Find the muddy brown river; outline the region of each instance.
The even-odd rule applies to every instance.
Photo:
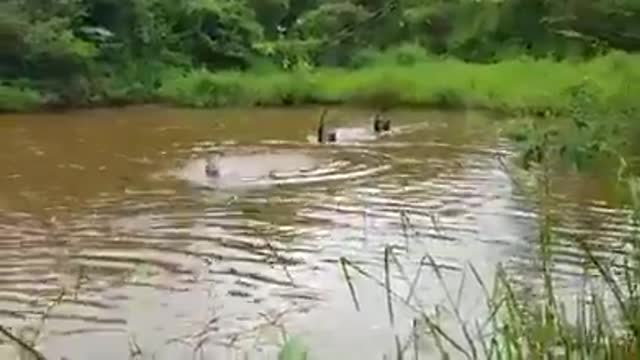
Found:
[[[337,128],[337,144],[316,144],[314,131],[321,108],[265,109],[186,110],[148,106],[47,114],[0,116],[0,324],[33,341],[49,359],[225,359],[275,359],[284,334],[301,336],[308,345],[313,359],[378,359],[395,354],[395,335],[406,342],[416,313],[396,298],[390,319],[385,288],[385,247],[391,247],[389,283],[396,293],[430,313],[449,302],[444,287],[448,288],[464,318],[475,322],[486,299],[469,273],[469,263],[490,283],[498,263],[504,264],[518,279],[534,281],[538,252],[535,202],[518,190],[496,156],[512,154],[512,145],[498,134],[501,120],[476,112],[392,111],[392,132],[379,137],[372,133],[368,110],[335,108],[328,114],[327,126]],[[627,214],[616,207],[612,188],[606,179],[562,173],[554,176],[555,209],[564,218],[555,231],[562,236],[597,231],[602,254],[615,254],[628,227]],[[567,237],[554,246],[557,276],[570,286],[574,275],[582,274],[583,256]],[[207,177],[203,169],[209,155],[217,154],[218,177]],[[346,258],[358,309],[340,266],[340,258]],[[444,328],[457,329],[455,318],[444,310],[439,316]],[[0,358],[18,356],[12,343],[0,343]],[[438,351],[434,345],[426,340],[418,344],[426,359]],[[442,276],[441,282],[424,255],[431,254]],[[356,267],[372,277],[356,272]]]

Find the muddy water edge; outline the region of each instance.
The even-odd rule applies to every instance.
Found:
[[[499,135],[500,120],[479,112],[392,111],[392,131],[381,136],[373,134],[369,109],[333,108],[327,118],[327,126],[336,130],[337,143],[321,145],[314,140],[321,108],[192,110],[147,106],[47,114],[0,115],[0,323],[34,342],[50,359],[127,359],[139,352],[155,359],[191,359],[194,354],[211,358],[274,358],[284,333],[302,335],[316,359],[372,359],[396,353],[394,335],[407,339],[415,315],[412,306],[430,311],[448,301],[444,287],[454,294],[464,317],[481,316],[482,290],[468,277],[468,264],[473,264],[489,282],[499,262],[525,282],[536,275],[536,204],[517,190],[495,155],[510,156],[513,146]],[[564,220],[555,232],[566,235],[597,230],[604,254],[614,256],[627,227],[626,214],[616,208],[611,185],[603,178],[562,174],[554,177],[555,210]],[[567,240],[554,247],[558,278],[570,285],[581,272],[582,253]],[[396,298],[391,315],[384,286],[356,271],[355,267],[384,282],[386,246],[394,249],[386,256],[392,290],[414,305],[408,306]],[[338,259],[349,259],[354,296],[349,290]],[[215,154],[218,177],[204,175],[206,158]],[[423,255],[431,254],[445,281],[439,281]],[[419,347],[426,355],[438,350],[426,340]],[[457,328],[452,316],[443,316],[443,326]],[[0,349],[8,357],[16,351],[6,343]]]

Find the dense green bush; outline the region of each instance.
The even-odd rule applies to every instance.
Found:
[[[615,49],[634,51],[640,49],[640,8],[634,0],[595,0],[586,2],[538,0],[473,1],[411,0],[382,1],[346,0],[6,0],[0,3],[0,81],[13,82],[17,79],[29,79],[31,87],[46,95],[46,102],[70,106],[100,102],[128,102],[149,101],[161,97],[186,99],[185,93],[198,98],[188,102],[208,106],[247,101],[247,91],[236,89],[232,78],[244,76],[223,74],[188,91],[183,83],[192,77],[160,79],[158,75],[177,68],[199,74],[201,68],[206,72],[247,70],[260,63],[260,72],[284,69],[303,77],[302,85],[288,85],[287,75],[275,74],[259,84],[273,80],[277,87],[272,90],[259,89],[259,102],[340,101],[380,98],[406,85],[416,93],[392,96],[402,103],[482,104],[494,98],[514,106],[517,96],[496,96],[503,84],[490,79],[473,80],[481,87],[496,86],[493,90],[471,89],[454,78],[468,78],[466,67],[446,59],[442,65],[433,65],[435,59],[443,57],[487,64],[501,62],[500,70],[520,70],[508,64],[524,56],[545,62],[549,59],[582,61]],[[317,88],[309,79],[325,84],[318,76],[299,75],[319,67],[319,73],[327,73],[327,67],[363,68],[374,66],[369,75],[358,73],[349,76],[358,82],[351,87],[366,89],[364,93],[345,97],[340,85]],[[434,85],[435,90],[417,80],[415,71],[430,71],[434,66],[462,71],[461,75],[447,72],[451,85]],[[613,55],[615,61],[601,59],[622,72],[632,73],[638,59],[621,54]],[[401,76],[380,89],[379,73]],[[555,101],[540,93],[534,101],[544,107]],[[205,94],[194,94],[199,89],[216,96],[207,100]],[[378,85],[375,89],[365,88],[364,83]],[[504,75],[498,74],[501,81],[511,82]],[[530,71],[543,71],[534,64]],[[174,85],[181,91],[169,91]],[[269,91],[279,95],[266,96]],[[398,70],[402,66],[413,69]]]
[[[14,86],[8,86],[0,84],[0,111],[21,111],[34,108],[43,104],[43,99],[41,94],[35,90],[31,89]]]
[[[389,65],[412,66],[424,61],[434,60],[434,56],[429,54],[426,49],[417,44],[406,43],[391,47],[384,52],[374,48],[365,48],[357,52],[351,60],[351,66],[358,68],[374,65],[380,65],[384,64]]]
[[[619,71],[620,66],[640,61],[640,57],[634,55],[614,54],[584,62],[557,61],[542,59],[521,58],[492,64],[473,64],[454,59],[439,59],[420,54],[421,60],[405,56],[401,50],[393,49],[386,53],[377,53],[369,65],[358,69],[318,68],[311,70],[284,71],[212,72],[203,69],[176,72],[165,75],[159,92],[162,99],[175,103],[193,106],[292,104],[305,102],[318,103],[355,103],[371,105],[423,105],[443,107],[464,107],[543,114],[569,113],[573,99],[571,89],[583,83],[586,77],[598,86],[597,99],[616,112],[637,107],[633,94],[639,83],[627,81],[640,75],[640,68],[629,66],[626,71]]]

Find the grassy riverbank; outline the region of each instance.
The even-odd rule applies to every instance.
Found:
[[[360,67],[348,68],[321,68],[285,72],[270,66],[243,72],[212,72],[205,70],[189,70],[157,66],[144,70],[118,72],[108,76],[99,76],[86,83],[78,85],[77,95],[65,97],[17,84],[0,85],[0,111],[27,111],[55,105],[65,107],[156,102],[192,107],[212,107],[238,105],[342,104],[439,107],[460,109],[477,108],[511,112],[562,112],[568,110],[571,99],[571,89],[587,80],[599,89],[597,95],[600,101],[614,108],[622,108],[636,105],[633,96],[640,88],[640,61],[640,56],[623,53],[616,53],[586,61],[570,61],[536,60],[525,58],[488,64],[468,63],[453,59],[411,56],[396,53],[382,55]]]
[[[579,62],[525,59],[505,61],[493,64],[474,64],[452,59],[421,59],[412,64],[402,64],[400,59],[396,61],[382,61],[357,69],[322,69],[289,73],[275,72],[233,72],[211,73],[204,71],[193,71],[171,76],[165,80],[157,93],[160,99],[182,105],[203,107],[235,104],[250,105],[262,104],[275,105],[294,103],[344,103],[377,106],[382,104],[395,106],[400,105],[459,108],[478,108],[505,111],[527,110],[560,112],[568,109],[571,98],[570,90],[588,78],[602,90],[599,95],[604,102],[611,101],[612,106],[631,105],[633,100],[626,87],[630,78],[640,78],[640,57],[619,53],[585,62]]]

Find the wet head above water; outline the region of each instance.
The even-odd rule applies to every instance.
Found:
[[[375,153],[362,149],[335,151],[327,157],[327,153],[294,144],[294,148],[286,148],[286,142],[278,145],[274,143],[266,147],[236,146],[218,147],[211,149],[204,160],[195,160],[188,164],[176,174],[192,182],[224,188],[233,187],[250,187],[283,184],[294,184],[342,179],[360,176],[389,168],[379,161],[379,165],[372,168],[368,166],[364,169],[356,172],[345,169],[332,167],[331,155],[354,152],[361,156],[377,157],[390,159],[385,153]],[[342,127],[328,131],[324,128],[328,109],[323,109],[317,131],[317,144],[342,143],[358,145],[358,141],[371,141],[377,139],[381,134],[390,132],[390,119],[383,119],[381,113],[376,113],[371,119],[372,124],[370,130],[363,124],[359,127]],[[341,165],[351,165],[348,160],[344,160]],[[204,177],[200,174],[198,169],[204,169]]]
[[[128,359],[132,348],[159,359],[190,359],[201,352],[213,360],[248,354],[249,358],[274,358],[283,332],[302,335],[316,358],[370,359],[394,353],[394,333],[406,339],[415,313],[401,302],[396,303],[394,323],[390,324],[384,287],[356,271],[356,267],[378,279],[384,279],[385,247],[393,246],[393,291],[428,310],[446,301],[445,293],[423,256],[432,255],[451,289],[456,291],[470,262],[490,280],[499,261],[525,279],[535,258],[535,212],[532,203],[516,190],[494,154],[510,152],[510,144],[499,137],[495,121],[486,115],[472,112],[456,113],[398,110],[383,114],[393,124],[374,123],[369,110],[335,108],[326,114],[324,131],[334,132],[336,141],[318,142],[320,108],[203,111],[170,109],[159,107],[129,108],[32,115],[5,115],[0,118],[0,310],[1,322],[27,337],[37,337],[38,348],[51,359]],[[616,244],[626,226],[624,214],[609,205],[610,194],[597,178],[562,177],[557,180],[558,211],[568,218],[559,232],[575,232],[596,227],[603,232],[602,240]],[[558,244],[559,277],[578,273],[580,253],[567,244]],[[465,315],[474,316],[483,300],[477,285],[466,282],[460,306]],[[359,312],[341,271],[340,258],[348,259]],[[15,350],[9,343],[0,345],[1,358]],[[403,279],[417,273],[421,273],[413,287]],[[589,209],[589,220],[574,215],[583,208]],[[435,350],[429,343],[422,350],[426,355]]]

